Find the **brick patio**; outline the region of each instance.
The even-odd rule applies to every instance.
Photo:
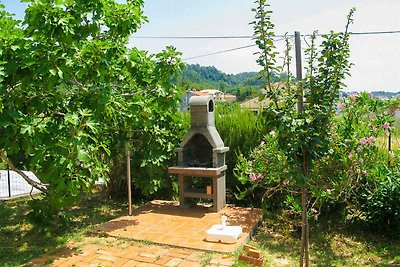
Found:
[[[250,235],[262,218],[263,212],[259,209],[232,207],[227,206],[218,212],[211,212],[207,208],[200,206],[188,209],[180,208],[177,202],[155,200],[133,211],[133,216],[124,216],[114,219],[103,225],[96,228],[93,232],[102,233],[115,237],[121,237],[135,240],[148,241],[164,245],[169,245],[193,249],[232,253],[249,240]],[[215,224],[220,224],[222,215],[228,216],[227,225],[237,225],[242,227],[243,231],[242,235],[235,244],[212,243],[205,240],[205,231]]]
[[[191,209],[181,209],[176,202],[160,201],[154,201],[134,210],[133,216],[123,216],[112,220],[94,229],[91,236],[85,237],[82,241],[68,243],[67,247],[47,253],[40,258],[32,261],[27,265],[38,266],[102,266],[123,267],[130,266],[232,266],[234,262],[231,252],[233,252],[246,242],[262,217],[262,211],[257,209],[226,207],[218,213],[210,211],[203,207],[199,207]],[[228,216],[228,225],[241,225],[244,232],[236,244],[211,243],[204,240],[205,230],[215,224],[220,223],[220,217],[224,214]],[[210,253],[211,251],[224,252],[222,253]]]

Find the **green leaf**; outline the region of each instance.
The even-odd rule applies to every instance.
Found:
[[[22,134],[29,133],[27,134],[31,136],[34,131],[32,126],[30,125],[22,125],[20,133]]]
[[[77,158],[84,163],[86,163],[90,162],[90,157],[88,153],[83,149],[79,149],[78,152]]]
[[[58,68],[58,72],[57,73],[60,78],[63,79],[63,74],[62,70]]]

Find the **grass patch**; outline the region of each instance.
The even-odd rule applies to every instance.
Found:
[[[400,233],[383,234],[359,225],[344,224],[336,218],[331,218],[310,222],[310,255],[312,266],[400,266]],[[263,256],[265,266],[298,266],[299,262],[301,228],[293,222],[300,223],[300,219],[292,219],[287,215],[283,213],[279,213],[268,216],[258,230],[255,236],[250,243],[258,248]],[[242,263],[238,263],[238,266],[247,266]]]
[[[29,222],[28,218],[30,197],[26,197],[10,200],[0,201],[0,266],[20,266],[29,261],[42,255],[47,252],[57,251],[62,250],[67,242],[71,240],[80,241],[85,237],[89,230],[111,219],[126,213],[127,207],[126,200],[114,200],[109,198],[100,191],[96,191],[92,196],[83,198],[80,206],[72,207],[70,211],[72,215],[72,220],[68,225],[57,228],[53,227],[50,231],[34,225]]]

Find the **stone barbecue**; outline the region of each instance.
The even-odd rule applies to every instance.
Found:
[[[179,199],[181,207],[189,207],[193,198],[211,199],[213,204],[211,209],[214,211],[220,211],[226,204],[225,180],[225,174],[227,167],[225,164],[225,155],[229,148],[224,146],[223,141],[217,131],[215,125],[214,113],[215,105],[214,100],[212,96],[192,96],[189,101],[191,116],[191,127],[181,143],[179,148],[175,148],[178,155],[178,166],[169,168],[169,174],[177,174],[179,183]],[[200,178],[205,178],[210,180],[210,184],[203,188],[192,188],[193,177]]]

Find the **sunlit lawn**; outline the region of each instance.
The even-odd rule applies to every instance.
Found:
[[[400,233],[391,233],[385,234],[376,232],[372,229],[368,229],[359,225],[346,225],[334,218],[310,222],[310,253],[312,266],[400,266]],[[278,213],[267,217],[262,226],[258,230],[256,235],[250,243],[259,248],[264,257],[266,266],[299,266],[300,239],[301,231],[300,227],[293,227],[293,219],[289,219],[289,216],[282,213]]]

